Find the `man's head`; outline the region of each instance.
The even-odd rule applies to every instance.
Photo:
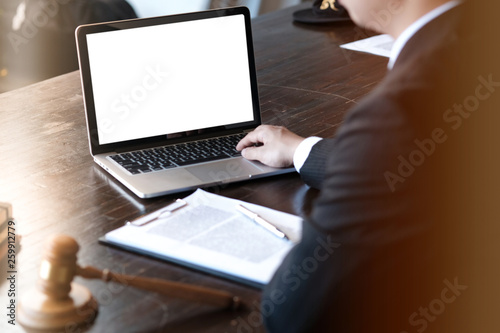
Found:
[[[450,0],[339,0],[340,4],[348,10],[350,16],[355,23],[361,27],[383,33],[387,33],[396,38],[404,30],[415,21],[422,16],[439,6]]]

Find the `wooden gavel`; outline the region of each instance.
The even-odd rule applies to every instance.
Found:
[[[75,275],[91,279],[100,279],[107,282],[111,281],[162,294],[168,296],[230,309],[237,309],[241,304],[240,298],[227,292],[198,286],[152,278],[144,278],[113,273],[106,269],[102,271],[93,267],[80,267],[77,263],[78,244],[73,238],[63,235],[58,235],[51,238],[47,243],[41,264],[36,288],[22,299],[19,306],[18,322],[28,331],[54,331],[72,325],[89,326],[96,317],[98,305],[88,289],[72,282]]]

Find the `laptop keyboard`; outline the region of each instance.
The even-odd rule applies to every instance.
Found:
[[[237,144],[245,135],[244,132],[236,135],[215,138],[185,143],[163,147],[147,149],[128,153],[123,153],[111,156],[109,157],[132,174],[139,174],[160,171],[181,166],[236,157],[241,155],[235,148]]]

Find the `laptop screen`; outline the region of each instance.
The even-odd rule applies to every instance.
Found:
[[[255,121],[245,21],[244,14],[177,22],[91,33],[86,35],[86,44],[95,118],[99,145],[103,145],[190,131]]]

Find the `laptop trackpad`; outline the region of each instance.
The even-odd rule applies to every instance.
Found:
[[[254,165],[250,162],[242,158],[228,160],[194,166],[185,169],[202,181],[208,183],[220,181],[225,181],[233,179],[240,179],[244,177],[247,178],[254,174],[261,173],[263,170]]]

